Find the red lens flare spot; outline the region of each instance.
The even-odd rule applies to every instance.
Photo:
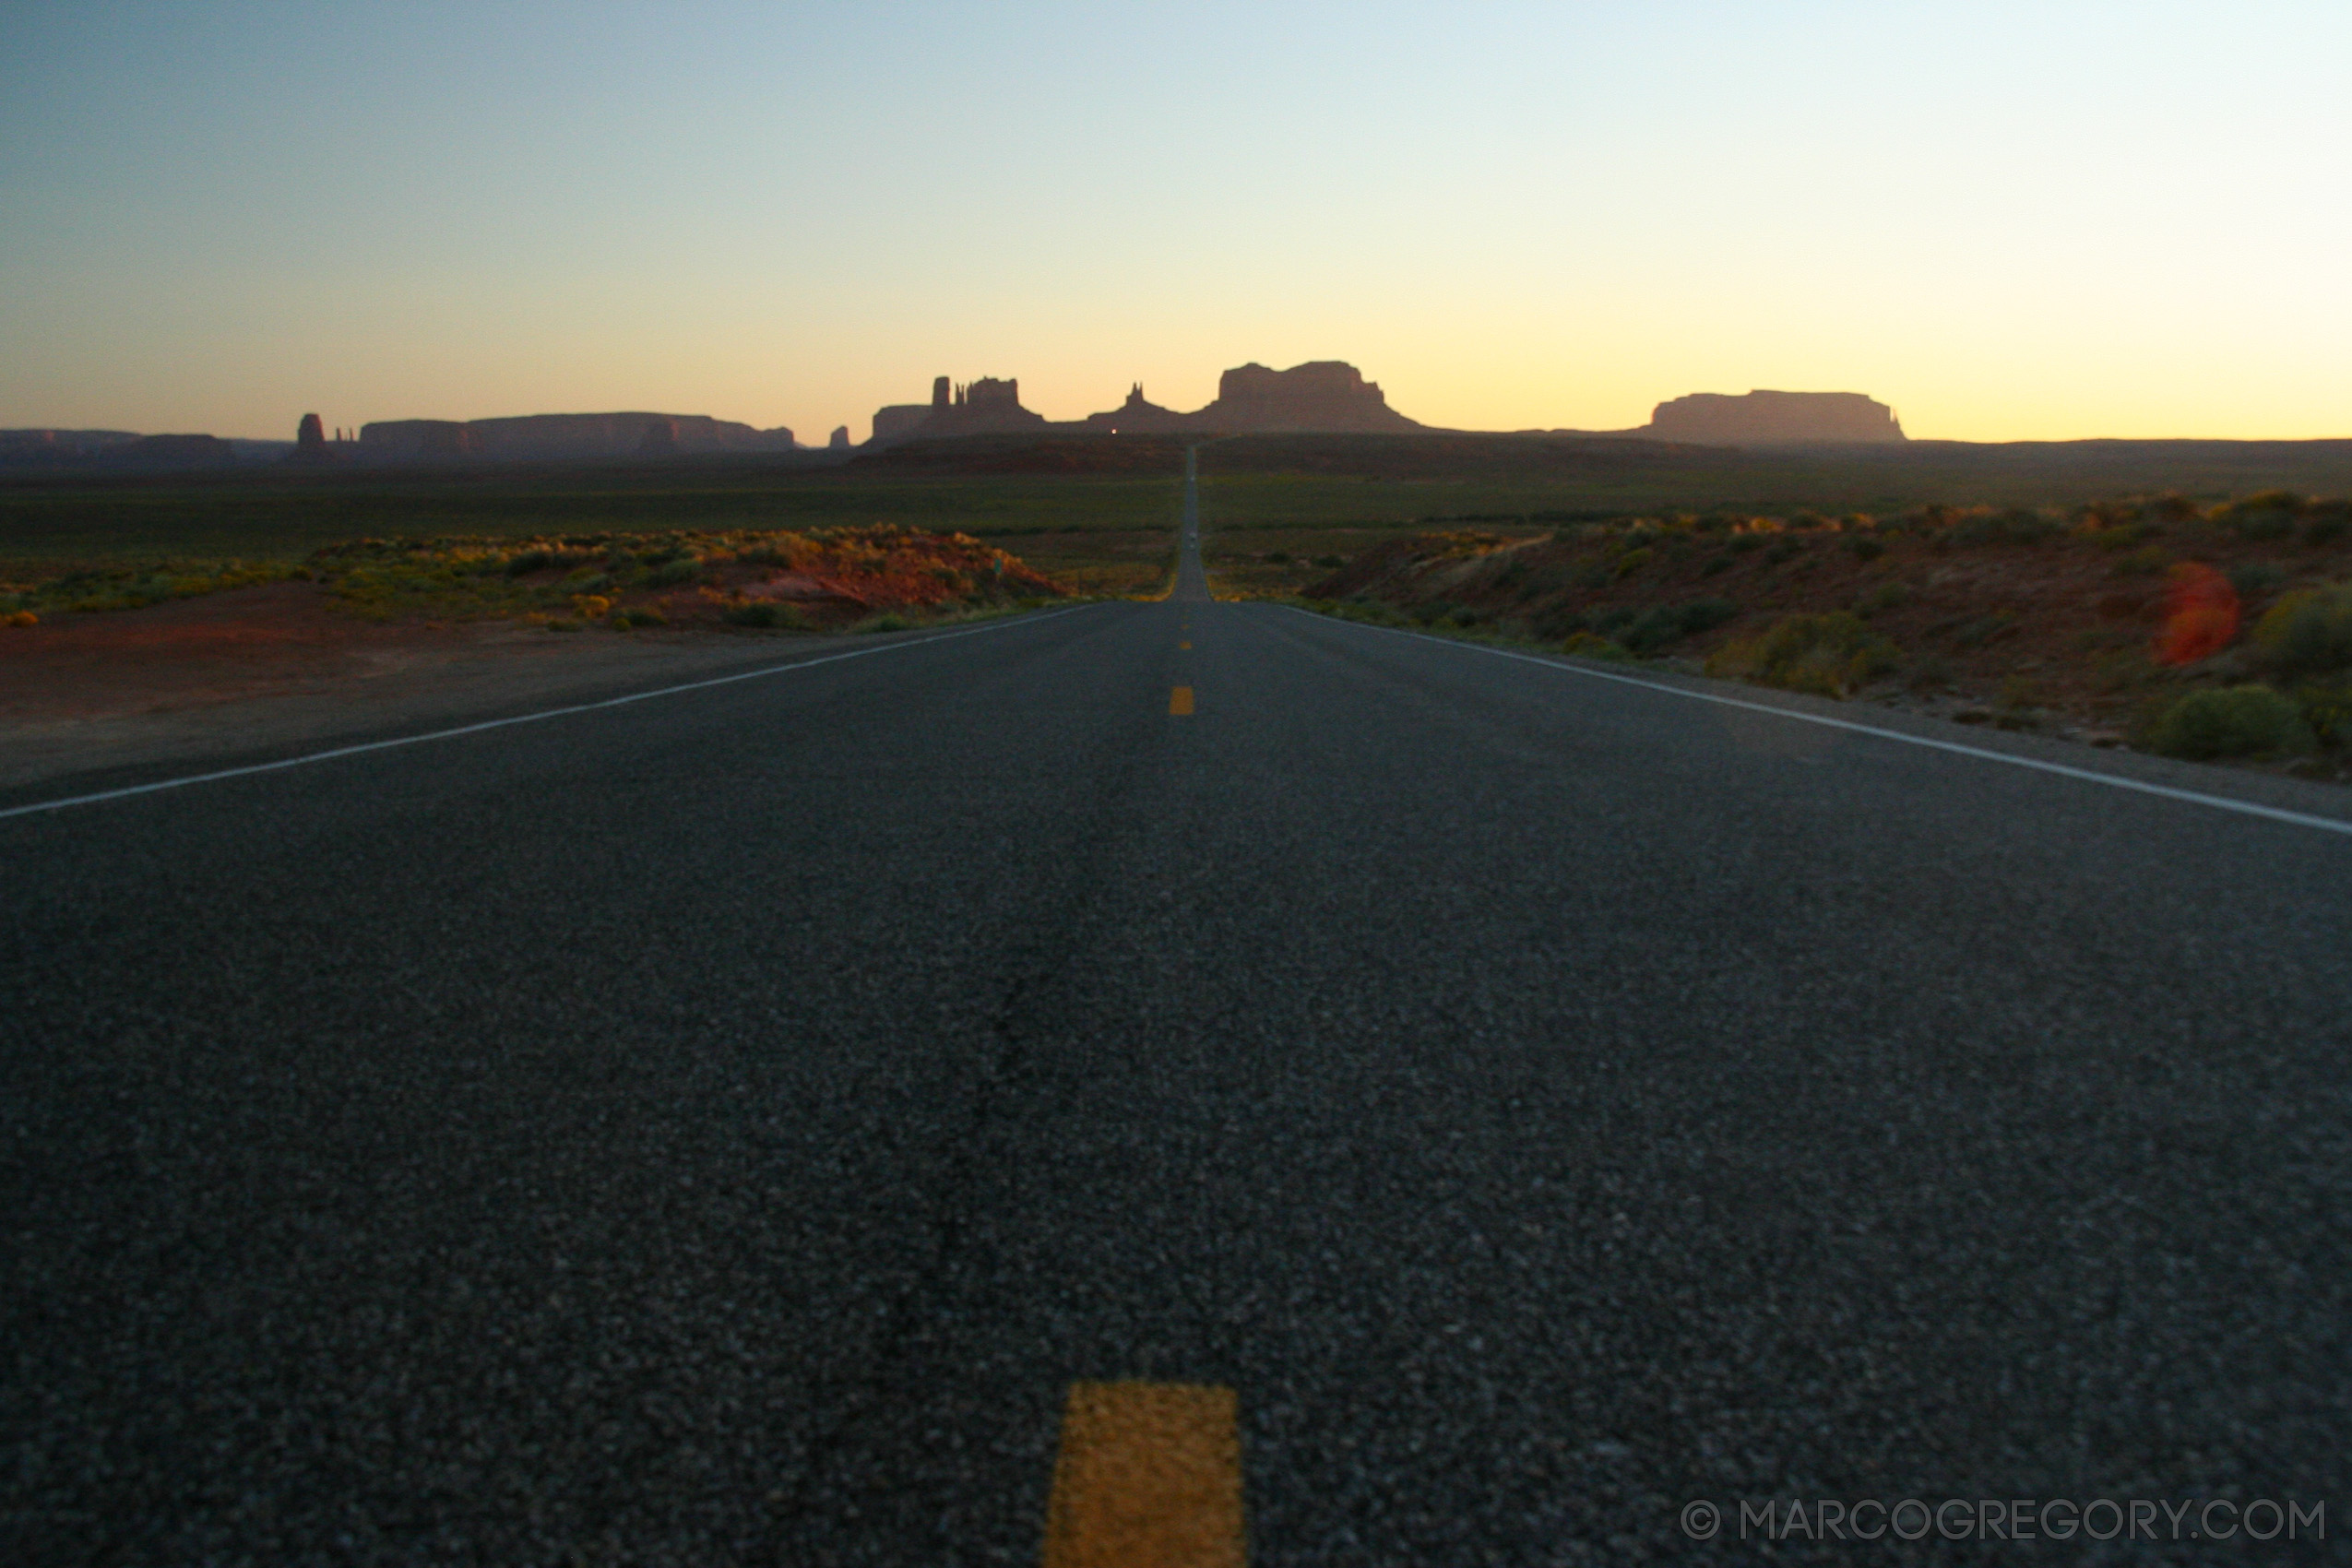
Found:
[[[2194,563],[2180,563],[2171,568],[2166,621],[2156,649],[2156,657],[2166,665],[2180,666],[2205,659],[2226,648],[2236,637],[2241,618],[2239,596],[2227,578],[2211,567]]]

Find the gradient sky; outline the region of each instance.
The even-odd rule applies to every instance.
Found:
[[[2352,4],[1963,3],[1136,4],[526,5],[30,5],[5,0],[0,21],[0,423],[288,436],[305,410],[334,424],[643,408],[865,436],[874,406],[925,398],[933,374],[1019,376],[1026,404],[1055,419],[1115,406],[1136,379],[1158,403],[1196,408],[1228,365],[1346,358],[1416,419],[1465,428],[1629,427],[1668,396],[1761,387],[1865,391],[1894,405],[1915,437],[2352,436]]]

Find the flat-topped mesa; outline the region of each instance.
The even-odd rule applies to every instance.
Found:
[[[361,428],[360,444],[376,456],[438,457],[472,455],[495,459],[555,459],[616,457],[683,452],[792,449],[794,444],[790,428],[766,430],[701,415],[672,415],[650,412],[537,415],[461,422],[421,420],[374,422]]]
[[[1649,425],[1636,434],[1664,440],[1699,445],[1740,445],[1788,444],[1827,444],[1898,443],[1907,440],[1892,409],[1860,393],[1754,390],[1743,396],[1699,393],[1657,404]]]
[[[1056,432],[1116,434],[1289,433],[1409,433],[1426,428],[1386,406],[1381,388],[1343,362],[1311,362],[1279,372],[1253,362],[1224,372],[1216,401],[1194,412],[1181,412],[1148,402],[1136,383],[1121,408],[1071,422],[1052,422],[1019,405],[1017,381],[986,378],[951,390],[946,377],[935,382],[932,403],[887,406],[875,411],[870,445],[885,446],[913,438],[934,439],[968,435]]]
[[[936,378],[931,403],[885,406],[875,412],[869,445],[885,445],[919,436],[925,439],[1042,431],[1049,422],[1042,416],[1019,405],[1017,379],[982,377],[966,386],[952,386],[948,376]]]
[[[1194,429],[1223,432],[1408,432],[1426,428],[1388,407],[1378,385],[1365,381],[1354,367],[1342,362],[1309,362],[1280,372],[1253,362],[1223,373],[1217,399],[1187,419]]]

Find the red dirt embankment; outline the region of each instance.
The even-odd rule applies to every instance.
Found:
[[[360,730],[413,727],[769,659],[780,649],[762,630],[884,630],[1061,596],[1066,590],[1017,559],[967,537],[877,527],[813,533],[576,537],[553,540],[362,541],[316,552],[300,577],[175,598],[193,578],[130,569],[89,571],[0,596],[0,786],[22,786],[64,774],[303,743]]]
[[[0,628],[0,720],[61,719],[200,706],[396,671],[482,644],[485,633],[513,636],[513,628],[437,623],[372,623],[347,612],[323,584],[292,580],[126,611],[64,613],[28,627]]]
[[[2269,610],[2352,583],[2352,523],[2346,504],[2264,494],[2205,512],[2175,500],[2078,509],[2075,514],[1933,508],[1898,519],[1676,518],[1564,529],[1552,538],[1517,541],[1473,531],[1421,535],[1372,549],[1307,591],[1344,612],[1553,643],[1596,656],[1663,658],[1693,667],[1732,644],[1749,647],[1789,618],[1836,619],[1816,632],[1870,650],[1858,695],[1962,719],[2113,742],[2142,731],[2155,714],[2192,692],[2272,679],[2308,708],[2320,754],[2292,760],[2297,770],[2333,776],[2352,760],[2334,731],[2339,675],[2286,672],[2248,639]],[[1755,662],[1735,647],[1719,662],[1735,674]]]

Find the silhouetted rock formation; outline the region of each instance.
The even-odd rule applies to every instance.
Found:
[[[1366,382],[1355,368],[1342,362],[1312,362],[1278,372],[1253,362],[1223,373],[1218,399],[1188,418],[1192,428],[1226,433],[1313,432],[1317,433],[1376,433],[1417,431],[1427,428],[1388,408],[1378,384]]]
[[[888,445],[911,437],[932,414],[934,408],[927,403],[886,406],[877,410],[873,416],[869,445]]]
[[[236,463],[236,452],[230,443],[208,434],[148,435],[104,448],[97,457],[101,465],[137,469],[187,469],[228,466]]]
[[[1085,428],[1107,434],[1174,434],[1192,430],[1194,417],[1149,402],[1144,398],[1142,385],[1136,383],[1120,410],[1091,415],[1080,422]]]
[[[846,452],[850,449],[851,445],[849,429],[846,425],[835,428],[828,441],[828,450],[838,452]]]
[[[1220,378],[1219,398],[1200,410],[1185,414],[1146,401],[1138,382],[1120,409],[1055,424],[1019,406],[1016,381],[982,380],[955,390],[950,402],[946,377],[935,383],[932,405],[893,405],[875,411],[871,445],[888,445],[904,440],[1054,431],[1099,434],[1400,433],[1422,431],[1425,427],[1388,408],[1379,386],[1342,362],[1312,362],[1279,372],[1253,363],[1229,370]]]
[[[137,433],[108,430],[68,430],[43,428],[0,430],[0,466],[48,467],[73,463],[137,441]]]
[[[309,467],[327,466],[343,460],[343,454],[328,443],[321,417],[315,413],[304,414],[299,423],[293,449],[285,454],[283,460],[290,464]]]
[[[1897,443],[1907,439],[1890,408],[1859,393],[1802,393],[1758,390],[1744,395],[1694,394],[1658,404],[1648,427],[1637,433],[1664,440],[1703,445],[1739,445],[1819,443]]]
[[[418,420],[369,422],[361,429],[359,444],[367,456],[391,458],[474,456],[501,459],[563,459],[620,457],[652,453],[794,449],[792,432],[783,427],[763,431],[745,424],[696,415],[624,412],[601,414],[528,416],[465,422]]]
[[[1019,405],[1017,380],[983,377],[965,386],[954,386],[945,375],[935,379],[930,405],[893,405],[876,410],[869,445],[889,445],[919,436],[925,439],[1036,432],[1049,428],[1043,417]]]

